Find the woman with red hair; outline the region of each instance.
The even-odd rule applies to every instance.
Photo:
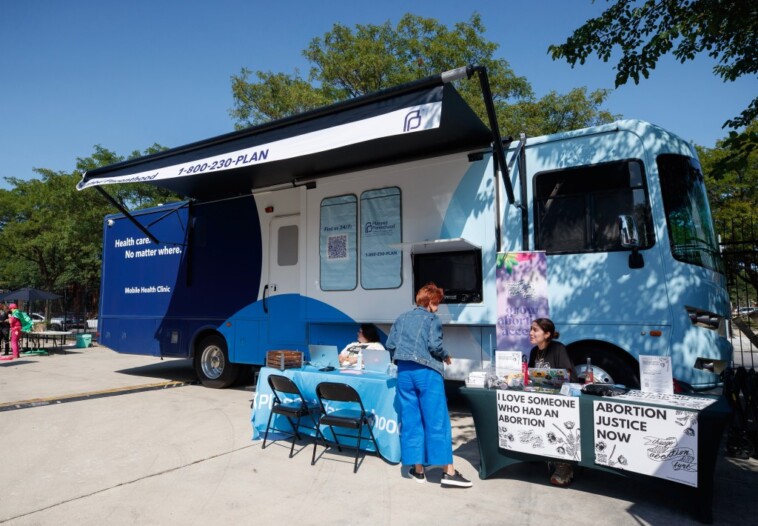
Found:
[[[443,466],[441,485],[445,487],[471,487],[472,483],[466,479],[453,467],[452,434],[444,386],[444,364],[451,364],[451,356],[442,346],[442,326],[436,312],[444,296],[443,290],[430,282],[420,289],[416,296],[416,308],[400,315],[392,327],[385,346],[392,354],[397,367],[397,397],[400,408],[401,434],[401,464],[411,466],[408,472],[409,477],[419,483],[426,482],[425,465]]]

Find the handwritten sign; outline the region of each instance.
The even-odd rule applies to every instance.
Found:
[[[595,463],[602,465],[678,482],[697,488],[697,440],[698,428],[697,413],[691,411],[604,401],[593,401]]]
[[[510,450],[548,457],[581,461],[581,446],[579,420],[579,398],[529,392],[497,390],[499,447]]]

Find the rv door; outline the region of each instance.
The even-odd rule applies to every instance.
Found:
[[[273,218],[270,223],[269,238],[269,274],[266,289],[266,305],[269,321],[269,342],[285,345],[305,345],[305,335],[304,318],[301,307],[301,281],[300,226],[300,214],[294,214]]]

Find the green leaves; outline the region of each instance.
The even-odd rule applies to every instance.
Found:
[[[12,178],[6,179],[12,188],[8,190],[0,190],[0,249],[4,255],[0,260],[0,282],[4,288],[16,288],[29,285],[57,292],[71,284],[84,290],[95,291],[99,288],[103,217],[117,211],[95,191],[76,191],[76,185],[84,171],[122,161],[124,158],[96,144],[92,157],[76,159],[76,169],[71,172],[36,169],[39,178],[26,181]],[[164,190],[158,190],[148,185],[114,185],[108,188],[115,198],[130,209],[151,206],[157,203],[175,201],[177,197]],[[162,146],[155,144],[142,153],[134,152],[132,156],[144,155],[162,150]]]
[[[363,95],[470,64],[487,66],[495,107],[503,135],[516,135],[521,132],[538,135],[609,122],[616,117],[601,108],[607,97],[607,91],[601,90],[589,94],[582,87],[563,95],[554,92],[539,100],[535,99],[531,86],[526,78],[517,76],[506,60],[497,58],[498,45],[484,38],[485,28],[479,15],[475,14],[466,22],[459,22],[448,28],[436,20],[406,13],[394,28],[389,22],[379,25],[357,25],[351,28],[338,23],[322,36],[314,38],[303,53],[311,64],[307,80],[297,71],[293,74],[243,70],[232,78],[233,108],[230,112],[237,128],[260,124],[335,102]],[[456,87],[467,102],[486,123],[487,116],[479,84],[475,81],[458,81]]]
[[[616,67],[615,87],[626,84],[629,80],[639,83],[640,77],[647,78],[662,55],[670,53],[682,63],[694,59],[699,53],[706,53],[719,61],[713,72],[726,81],[732,81],[744,75],[755,75],[758,71],[758,2],[746,0],[608,0],[611,5],[601,16],[588,21],[574,32],[563,44],[548,46],[553,59],[564,59],[571,65],[582,64],[593,54],[605,62],[620,53]],[[758,114],[757,98],[737,117],[729,120],[723,125],[735,128],[750,125]]]

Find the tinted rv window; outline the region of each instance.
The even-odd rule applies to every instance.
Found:
[[[723,263],[719,254],[702,172],[698,161],[694,158],[673,154],[658,155],[657,161],[672,253],[675,259],[724,273]]]
[[[321,204],[320,221],[320,285],[322,290],[351,290],[357,287],[357,199],[355,195],[346,195],[324,199]]]
[[[534,176],[536,249],[553,253],[603,252],[628,249],[621,247],[618,223],[619,215],[629,215],[634,218],[640,237],[641,248],[648,248],[653,245],[654,237],[644,172],[642,163],[635,159],[540,173]]]
[[[366,191],[361,196],[360,212],[361,228],[361,286],[365,289],[377,289],[398,288],[402,283],[402,250],[396,245],[402,242],[401,207],[401,195],[398,187]]]
[[[481,250],[464,251],[414,254],[413,259],[414,290],[419,290],[425,283],[433,282],[444,290],[444,296],[443,303],[453,304],[482,303],[482,263]]]
[[[298,261],[298,228],[295,224],[282,227],[278,229],[278,247],[277,262],[279,266],[289,266],[296,265]]]

